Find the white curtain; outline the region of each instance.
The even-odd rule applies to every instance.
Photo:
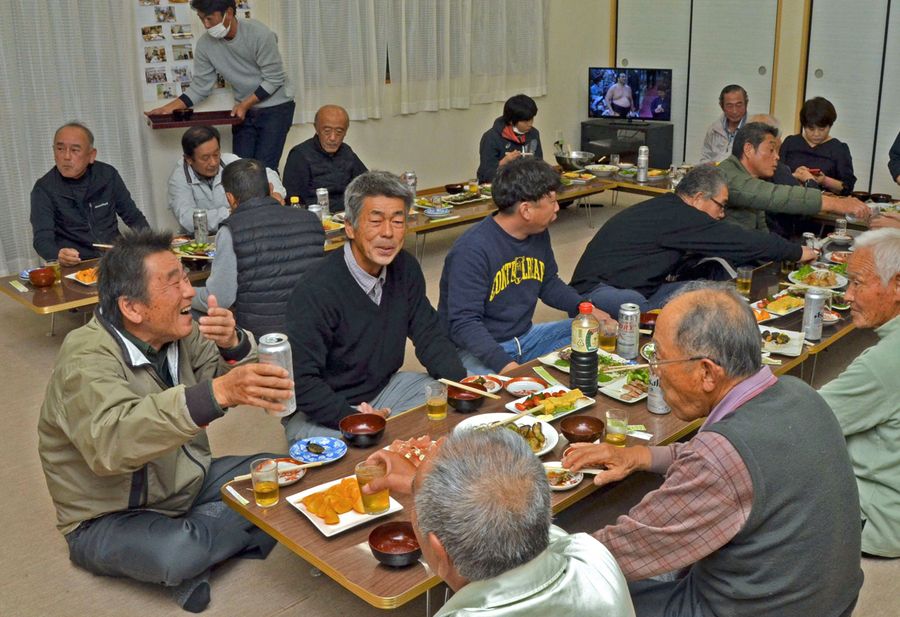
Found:
[[[355,120],[380,117],[386,58],[385,46],[376,26],[376,0],[304,0],[278,3],[273,12],[273,28],[278,35],[286,69],[295,86],[297,107],[294,120],[299,123],[312,121],[316,110],[323,104],[338,104],[346,108],[351,118]]]
[[[142,109],[137,60],[137,34],[135,26],[133,2],[117,0],[5,0],[0,21],[0,178],[4,191],[5,204],[0,210],[0,272],[12,273],[39,261],[31,246],[30,193],[35,181],[53,167],[52,136],[59,125],[71,120],[82,121],[93,131],[99,159],[117,168],[136,203],[151,224],[155,224],[146,145],[141,137]]]

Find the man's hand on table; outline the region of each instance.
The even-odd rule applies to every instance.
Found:
[[[61,266],[75,266],[81,263],[80,253],[75,248],[60,248],[57,259]]]
[[[366,494],[371,494],[387,488],[393,493],[408,495],[412,493],[412,486],[416,471],[415,465],[410,461],[397,453],[385,450],[379,450],[368,457],[367,462],[383,464],[386,468],[386,475],[381,478],[375,478],[360,490]]]
[[[384,408],[375,408],[370,404],[366,402],[362,402],[358,407],[359,413],[366,413],[371,414],[378,415],[386,419],[391,415],[391,409],[386,407]]]
[[[802,248],[802,255],[800,259],[800,263],[808,263],[814,261],[820,255],[820,251],[816,249],[804,246]]]
[[[249,364],[236,367],[224,375],[212,380],[213,396],[221,407],[226,408],[243,404],[260,407],[269,412],[278,413],[285,410],[284,401],[290,398],[293,393],[294,382],[288,378],[287,370],[276,365],[268,364]]]
[[[219,348],[230,349],[236,346],[239,341],[236,329],[236,323],[233,315],[230,310],[218,306],[217,298],[211,294],[208,298],[208,308],[207,315],[199,318],[199,329],[205,338],[214,342]]]
[[[149,116],[164,115],[168,115],[172,114],[174,110],[187,108],[187,106],[182,99],[176,99],[165,105],[145,112],[145,115]]]
[[[607,470],[596,474],[593,481],[595,485],[600,486],[623,479],[635,471],[646,470],[650,468],[651,460],[650,449],[644,446],[617,447],[606,444],[576,443],[566,449],[562,461],[562,465],[574,473],[583,468],[598,466],[605,466]]]
[[[870,229],[893,228],[900,228],[900,213],[893,213],[889,212],[887,213],[883,213],[879,216],[873,219],[870,223]]]

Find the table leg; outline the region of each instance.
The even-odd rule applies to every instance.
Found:
[[[423,261],[426,236],[424,233],[416,233],[415,240],[415,255],[417,259],[420,263]]]
[[[49,331],[47,335],[50,336],[54,336],[55,332],[55,313],[51,313],[50,316],[50,327]]]

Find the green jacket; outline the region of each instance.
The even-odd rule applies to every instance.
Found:
[[[862,533],[862,551],[886,557],[900,557],[900,392],[896,380],[900,372],[900,315],[875,330],[880,339],[876,345],[864,351],[836,378],[821,388],[819,392],[833,410],[845,436],[859,491],[862,515],[867,521]]]
[[[212,397],[210,381],[230,368],[214,343],[202,337],[195,323],[191,334],[170,346],[169,363],[177,366],[176,386],[167,387],[136,347],[126,345],[121,336],[107,323],[96,316],[86,325],[73,331],[65,338],[49,381],[38,424],[39,452],[48,488],[57,512],[57,526],[64,535],[72,531],[82,522],[108,513],[130,509],[148,509],[172,516],[185,514],[198,494],[212,458],[205,430],[194,422],[194,417],[207,418],[207,422],[222,414]],[[256,349],[251,336],[241,363],[256,361]]]
[[[819,190],[796,186],[780,185],[751,176],[735,155],[730,155],[717,166],[725,174],[729,194],[726,220],[752,230],[768,231],[765,215],[767,211],[792,214],[811,215],[819,213],[822,207],[822,196]]]
[[[469,583],[459,590],[441,609],[435,617],[536,617],[593,615],[605,617],[634,617],[634,612],[626,581],[613,556],[599,541],[584,533],[570,535],[554,525],[550,530],[550,546],[532,561],[491,579]]]

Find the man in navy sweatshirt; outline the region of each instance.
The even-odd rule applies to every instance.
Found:
[[[571,323],[568,319],[542,324],[531,324],[538,298],[550,306],[574,315],[583,297],[559,278],[548,229],[559,209],[555,193],[561,183],[559,176],[544,160],[536,158],[516,159],[501,167],[494,180],[492,194],[499,211],[469,230],[454,244],[445,261],[440,284],[439,314],[449,326],[450,339],[460,348],[460,358],[468,371],[473,374],[508,371],[539,356],[568,344],[571,337]],[[594,315],[601,321],[612,319],[608,314],[595,309]]]

